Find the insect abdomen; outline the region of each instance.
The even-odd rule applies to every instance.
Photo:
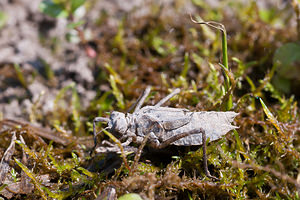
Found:
[[[179,128],[174,130],[168,131],[164,135],[163,140],[166,140],[171,137],[178,134],[198,129],[202,128],[205,132],[207,138],[211,138],[208,140],[213,141],[219,139],[228,132],[233,129],[238,127],[231,125],[231,124],[234,119],[238,114],[234,112],[216,112],[210,111],[212,112],[197,112],[193,113],[190,123],[187,124]],[[194,134],[180,139],[172,143],[172,144],[180,146],[201,145],[202,143],[202,133],[198,134]]]

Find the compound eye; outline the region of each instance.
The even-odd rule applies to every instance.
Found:
[[[117,113],[113,112],[110,114],[110,119],[112,120],[116,118]]]
[[[126,132],[127,130],[127,123],[126,118],[124,113],[118,112],[112,112],[110,116],[110,123],[109,121],[108,125],[112,131],[121,133],[122,134]]]

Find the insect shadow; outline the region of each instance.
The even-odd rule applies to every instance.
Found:
[[[129,110],[126,114],[121,112],[113,111],[109,118],[100,117],[96,117],[93,122],[93,130],[95,145],[97,144],[96,122],[107,122],[107,127],[105,128],[114,134],[120,136],[118,141],[122,142],[122,147],[132,149],[133,147],[129,146],[132,142],[141,145],[142,147],[138,149],[141,151],[143,146],[147,143],[151,147],[155,149],[161,149],[171,145],[183,146],[202,145],[203,147],[203,164],[206,176],[218,180],[218,179],[210,174],[207,166],[206,143],[207,136],[210,142],[219,139],[229,131],[238,127],[231,125],[231,124],[238,113],[230,111],[224,112],[206,111],[198,112],[192,112],[186,109],[167,107],[162,107],[163,104],[180,92],[179,88],[176,89],[153,106],[142,106],[146,98],[150,93],[151,88],[147,87],[143,94],[138,99],[134,105]],[[119,147],[104,139],[101,146],[94,149],[98,153],[120,151]],[[133,113],[128,113],[134,108],[135,106]],[[137,154],[141,154],[138,150]]]

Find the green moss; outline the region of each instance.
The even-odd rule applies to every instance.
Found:
[[[56,132],[42,129],[37,129],[32,125],[10,124],[9,128],[1,132],[0,143],[1,152],[5,152],[11,140],[11,133],[17,132],[17,146],[13,155],[16,159],[6,162],[12,167],[8,175],[15,184],[26,179],[21,175],[24,171],[34,184],[34,197],[64,199],[72,198],[93,199],[104,193],[106,188],[116,187],[116,197],[131,199],[144,197],[162,199],[175,197],[184,199],[299,199],[299,171],[300,155],[299,110],[297,94],[285,94],[274,82],[276,76],[286,76],[286,68],[297,66],[297,43],[285,43],[296,38],[291,26],[293,17],[281,18],[274,14],[277,8],[272,9],[268,12],[261,10],[255,2],[244,4],[228,0],[212,8],[200,1],[194,0],[193,4],[204,20],[217,20],[223,23],[226,29],[219,33],[205,27],[193,24],[190,19],[169,5],[176,17],[164,17],[164,10],[156,5],[149,6],[156,11],[142,18],[133,18],[131,14],[123,15],[119,18],[106,13],[100,24],[93,22],[86,23],[96,30],[101,26],[100,36],[92,41],[100,48],[96,59],[91,61],[91,67],[94,71],[95,82],[90,85],[97,93],[86,110],[82,109],[80,88],[73,83],[60,89],[55,98],[53,110],[39,117],[34,116],[38,108],[31,115],[32,122],[45,118],[44,124],[54,127]],[[97,139],[101,140],[108,139],[120,147],[122,155],[104,154],[98,159],[89,154],[93,146],[93,139],[89,135],[92,131],[92,119],[97,116],[107,116],[112,110],[125,111],[132,105],[143,91],[150,84],[154,91],[147,99],[146,103],[151,104],[167,94],[170,88],[181,87],[181,94],[168,102],[168,106],[185,107],[193,111],[232,110],[240,113],[234,122],[239,128],[229,133],[222,139],[207,144],[208,163],[209,171],[221,180],[217,181],[207,178],[203,169],[203,153],[201,147],[181,147],[167,148],[168,154],[152,152],[147,146],[137,162],[132,154],[127,155],[118,138],[105,130]],[[18,65],[14,65],[15,78],[22,86],[27,89],[30,77]],[[71,143],[50,142],[51,138],[48,134],[69,139]],[[111,18],[119,25],[112,30],[107,22]],[[47,13],[57,17],[64,14],[61,7],[53,13]],[[274,27],[279,20],[286,24],[286,28]],[[47,78],[55,80],[55,73],[51,73]],[[26,144],[19,141],[20,135],[25,138]],[[180,6],[183,1],[176,1],[173,6]],[[51,185],[40,181],[41,177],[47,180]],[[285,91],[291,85],[281,85]],[[10,122],[2,120],[1,127]],[[225,9],[232,11],[232,15],[226,14]],[[78,7],[74,4],[70,9],[74,11]],[[287,44],[278,49],[278,43]],[[106,124],[100,124],[97,130],[103,128]],[[3,185],[0,192],[10,185]],[[276,64],[277,59],[281,61],[281,65]],[[227,45],[226,30],[229,37]],[[77,1],[81,5],[85,1]],[[72,28],[80,27],[81,23]],[[198,21],[203,19],[196,17]]]

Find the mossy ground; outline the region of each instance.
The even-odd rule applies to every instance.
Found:
[[[246,3],[227,0],[214,4],[196,0],[189,2],[177,0],[160,4],[152,2],[123,5],[89,1],[84,4],[86,11],[79,24],[72,18],[63,18],[70,27],[57,28],[63,19],[46,17],[37,10],[28,10],[24,3],[25,16],[24,23],[35,24],[37,39],[31,50],[39,56],[34,62],[24,55],[18,62],[4,60],[0,62],[1,78],[1,114],[3,119],[0,123],[1,193],[3,197],[17,199],[95,199],[113,186],[118,197],[128,193],[136,193],[146,199],[299,199],[300,181],[299,169],[300,153],[299,98],[300,85],[299,58],[297,53],[299,36],[299,1],[273,3],[250,1]],[[89,155],[93,146],[92,131],[92,120],[97,116],[109,116],[108,112],[115,110],[125,112],[149,84],[153,89],[145,104],[152,105],[175,88],[181,88],[181,93],[168,102],[168,106],[186,108],[192,111],[225,111],[229,109],[239,113],[234,123],[239,129],[230,132],[220,140],[209,143],[207,148],[209,171],[221,181],[211,180],[205,176],[202,164],[202,147],[169,147],[160,152],[146,146],[139,161],[135,163],[133,153],[126,156],[127,167],[120,156],[112,153],[100,156]],[[222,68],[222,32],[192,22],[189,13],[198,21],[202,19],[223,23],[227,31],[229,70]],[[0,30],[1,34],[12,25],[4,24]],[[230,81],[231,87],[226,89],[226,76]],[[8,19],[15,16],[3,10]],[[108,139],[104,134],[97,139]],[[54,58],[46,56],[44,49]],[[14,2],[7,2],[7,7]]]

